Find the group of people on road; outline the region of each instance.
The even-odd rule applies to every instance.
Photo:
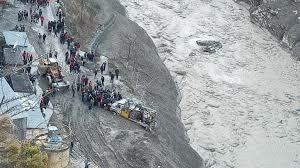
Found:
[[[78,51],[79,48],[77,47],[71,47],[68,49],[70,50],[65,53],[65,60],[66,62],[69,66],[70,72],[80,73],[80,66],[81,68],[80,60],[80,56],[77,51]]]
[[[43,116],[45,118],[44,108],[45,109],[47,109],[48,106],[50,101],[50,95],[54,93],[52,92],[54,91],[50,90],[47,92],[47,91],[42,94],[42,97],[40,103],[40,109]]]
[[[22,56],[23,60],[23,64],[26,65],[28,63],[30,63],[31,64],[33,60],[33,55],[28,52],[24,51],[23,50]]]
[[[101,64],[100,69],[101,75],[100,79],[97,79],[98,69],[95,69],[95,80],[93,81],[85,75],[80,75],[80,69],[81,65],[85,65],[86,61],[96,61],[93,59],[97,56],[92,52],[86,52],[82,57],[78,52],[80,48],[80,43],[76,41],[73,37],[64,30],[64,14],[61,8],[59,8],[56,13],[58,20],[49,21],[46,28],[50,34],[53,33],[55,38],[59,36],[60,42],[67,45],[68,50],[65,54],[65,61],[70,68],[70,72],[73,73],[73,72],[78,73],[77,79],[71,86],[72,96],[75,97],[76,92],[80,96],[83,103],[88,104],[88,109],[91,110],[95,107],[106,108],[110,108],[111,104],[122,99],[121,93],[113,89],[111,91],[105,84],[105,80],[104,73],[109,68],[106,61]],[[55,95],[56,90],[53,86],[49,85],[49,88],[43,93],[42,98],[40,102],[40,108],[44,118],[45,116],[44,109],[46,109],[49,103],[51,95]],[[115,69],[114,72],[110,71],[109,72],[110,81],[113,85],[114,79],[119,79],[119,69]],[[30,13],[37,17],[34,21],[37,23],[39,18],[42,26],[45,19],[40,9],[39,8],[39,13],[34,12]],[[46,0],[30,0],[30,2],[35,3],[39,3],[38,8],[43,4],[50,3]],[[47,36],[44,32],[43,34],[39,33],[38,38],[45,43],[45,42]],[[50,50],[48,57],[51,58],[54,56],[57,60],[58,53],[56,50],[53,54]],[[84,167],[87,168],[89,167],[89,162],[87,159],[84,163]],[[71,144],[71,148],[73,148],[73,141]],[[28,60],[32,60],[32,58]]]
[[[50,50],[48,54],[48,58],[53,58],[53,56],[56,60],[58,57],[58,53],[59,52]]]
[[[26,3],[30,3],[32,5],[36,4],[37,5],[39,6],[37,7],[49,5],[49,1],[51,0],[19,0],[22,2],[26,4]]]
[[[21,10],[23,11],[19,11],[18,14],[18,21],[27,20],[28,20],[28,18],[29,14],[27,10]]]
[[[53,21],[48,21],[48,23],[47,28],[49,33],[52,33],[53,32],[55,37],[58,37],[58,35],[60,32],[64,32],[64,21],[58,21],[60,20],[56,21],[55,20]]]
[[[19,27],[17,24],[14,29],[16,31],[22,32],[25,32],[25,25],[21,25],[20,23]]]
[[[29,9],[29,11],[27,10],[23,10],[18,12],[18,15],[17,20],[20,21],[29,21],[29,18],[31,23],[38,23],[40,19],[41,26],[42,24],[42,27],[45,19],[43,15],[43,12],[39,5],[36,3],[32,3],[32,5]],[[38,6],[35,6],[36,5]],[[24,30],[25,32],[25,29]]]
[[[40,32],[38,35],[39,42],[42,40],[44,44],[47,36],[44,32],[43,36]]]
[[[104,84],[105,77],[101,76],[101,81],[97,80],[94,82],[87,77],[86,75],[81,75],[83,76],[78,75],[76,83],[76,85],[73,83],[71,87],[73,96],[74,98],[75,94],[76,91],[81,94],[81,99],[84,103],[88,103],[89,110],[90,110],[95,106],[97,106],[103,108],[107,107],[109,108],[111,104],[122,99],[122,95],[118,92],[115,90],[111,90],[106,88]]]

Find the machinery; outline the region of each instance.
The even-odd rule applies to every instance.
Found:
[[[51,85],[55,88],[60,89],[65,89],[69,87],[70,83],[67,81],[66,81],[63,79],[64,77],[62,73],[61,68],[58,64],[57,60],[54,58],[45,58],[47,59],[42,59],[39,61],[38,70],[39,74],[47,77],[47,82],[48,80],[49,85]]]
[[[157,125],[155,118],[156,118],[156,111],[147,107],[143,106],[141,102],[135,99],[127,98],[128,99],[123,99],[112,104],[111,107],[111,111],[123,117],[136,123],[137,123],[143,127],[148,131],[150,131],[154,129]]]

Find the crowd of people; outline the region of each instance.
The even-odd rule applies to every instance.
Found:
[[[66,44],[68,50],[65,54],[65,62],[69,67],[71,73],[78,73],[77,80],[71,86],[72,95],[75,96],[76,91],[80,95],[83,102],[88,104],[88,108],[91,109],[96,106],[103,108],[109,107],[114,102],[122,99],[122,95],[114,89],[110,90],[105,86],[105,82],[104,73],[108,67],[106,61],[103,62],[100,67],[101,76],[99,80],[97,78],[98,69],[95,69],[95,81],[93,81],[85,75],[80,75],[81,71],[80,70],[81,65],[85,65],[86,61],[90,61],[93,62],[95,57],[97,57],[94,52],[87,52],[83,55],[79,55],[80,47],[80,43],[64,30],[65,22],[64,14],[61,8],[58,8],[56,14],[58,20],[51,20],[47,22],[46,29],[50,34],[54,33],[54,37],[58,37],[59,33],[59,39],[62,44]],[[29,13],[32,19],[31,20],[32,22],[37,23],[40,21],[41,26],[44,26],[44,19],[43,12],[40,6],[47,5],[46,0],[31,0],[26,2],[33,4],[30,8]],[[44,115],[43,111],[48,105],[51,95],[54,96],[57,91],[51,84],[48,88],[43,94],[40,104],[40,108],[43,115]],[[24,65],[28,63],[33,61],[32,55],[26,52],[22,53]],[[118,79],[119,77],[119,70],[117,69],[113,72],[109,72],[110,80],[111,84],[113,84],[115,78]],[[28,11],[24,10],[19,12],[18,20],[28,20]],[[45,42],[47,36],[44,32],[43,34],[39,33],[38,36],[39,41]],[[50,51],[48,55],[49,58],[55,57],[57,59],[58,55],[58,51]],[[33,5],[37,5],[37,8]]]
[[[24,65],[27,65],[25,64],[30,63],[31,64],[33,60],[33,55],[31,53],[24,51],[23,50],[22,56]]]
[[[92,107],[97,106],[103,108],[107,107],[109,108],[111,104],[122,99],[122,95],[118,92],[115,90],[111,90],[106,88],[104,84],[105,79],[102,75],[101,80],[102,81],[97,80],[94,82],[91,80],[85,75],[79,76],[79,74],[76,83],[76,85],[72,83],[71,89],[74,97],[75,93],[75,90],[81,94],[81,99],[84,103],[88,103],[89,110],[93,109],[92,108]]]
[[[25,25],[18,25],[20,26],[16,25],[14,29],[15,31],[24,32],[25,32]]]
[[[29,14],[27,10],[21,10],[23,11],[19,11],[18,14],[18,21],[27,20],[28,20],[28,18]]]
[[[81,71],[80,70],[81,65],[85,66],[86,61],[95,61],[96,54],[92,52],[85,52],[85,54],[81,56],[79,53],[80,47],[80,43],[74,39],[71,35],[64,30],[65,22],[64,14],[61,8],[59,8],[56,13],[58,20],[48,21],[46,28],[49,34],[39,33],[38,36],[39,41],[45,42],[47,35],[50,36],[53,32],[54,37],[58,37],[61,44],[66,44],[68,50],[65,54],[65,61],[70,68],[70,72],[73,73],[73,72],[78,73],[77,79],[72,83],[71,88],[72,96],[75,97],[76,91],[83,103],[88,105],[88,109],[91,110],[95,107],[105,108],[109,108],[111,104],[122,99],[122,94],[111,87],[112,89],[107,88],[111,88],[105,85],[105,79],[104,74],[108,68],[107,62],[105,60],[100,67],[101,77],[97,79],[98,68],[94,70],[95,75],[94,79],[89,79],[89,77],[85,75],[80,75]],[[40,22],[41,26],[44,26],[44,18],[42,9],[40,7],[45,5],[49,5],[49,0],[21,0],[24,2],[33,4],[37,4],[37,9],[30,8],[30,12],[26,11],[20,12],[20,16],[18,16],[18,21],[27,20],[30,15],[31,22],[36,23]],[[43,94],[40,103],[40,109],[44,118],[45,118],[45,114],[44,109],[46,109],[49,103],[51,96],[55,96],[57,89],[50,85],[49,85],[47,90]],[[111,84],[113,84],[114,80],[119,78],[119,69],[115,69],[114,73],[110,71],[109,73],[110,79]],[[23,61],[25,65],[29,62],[32,62],[33,58],[29,53],[23,52]],[[58,51],[50,51],[48,57],[50,58],[54,57],[57,59],[58,55]],[[25,31],[25,26],[22,28],[16,26],[16,30]],[[30,79],[33,83],[35,79],[34,76],[30,75]],[[89,166],[88,161],[85,161],[85,167],[88,168]],[[71,149],[73,146],[73,141],[71,144]]]
[[[36,4],[39,6],[37,7],[49,5],[49,1],[51,0],[19,0],[22,2],[26,4],[27,3],[29,3],[33,5]]]

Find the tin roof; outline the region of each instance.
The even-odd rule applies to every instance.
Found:
[[[8,31],[4,31],[3,34],[7,45],[16,46],[26,47],[30,45],[29,42],[27,35],[25,32]]]
[[[10,75],[10,78],[13,89],[15,92],[28,93],[34,93],[33,85],[32,84],[30,80],[28,75],[24,73],[18,73],[20,74],[16,74]]]
[[[50,108],[45,109],[45,117],[44,119],[39,107],[40,96],[42,91],[39,88],[37,91],[37,95],[32,94],[32,95],[22,93],[14,92],[4,77],[0,78],[0,87],[1,85],[0,94],[0,101],[5,102],[1,105],[0,109],[0,113],[8,112],[7,114],[13,118],[11,119],[27,118],[27,128],[42,128],[46,129],[51,116],[52,116],[53,112]]]

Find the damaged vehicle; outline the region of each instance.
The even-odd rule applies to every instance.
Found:
[[[126,98],[128,99],[124,99],[117,101],[111,105],[111,109],[110,110],[116,114],[117,114],[129,120],[139,124],[140,125],[148,131],[151,131],[157,127],[156,116],[156,111],[150,108],[146,107],[139,101],[135,99],[131,98]]]

